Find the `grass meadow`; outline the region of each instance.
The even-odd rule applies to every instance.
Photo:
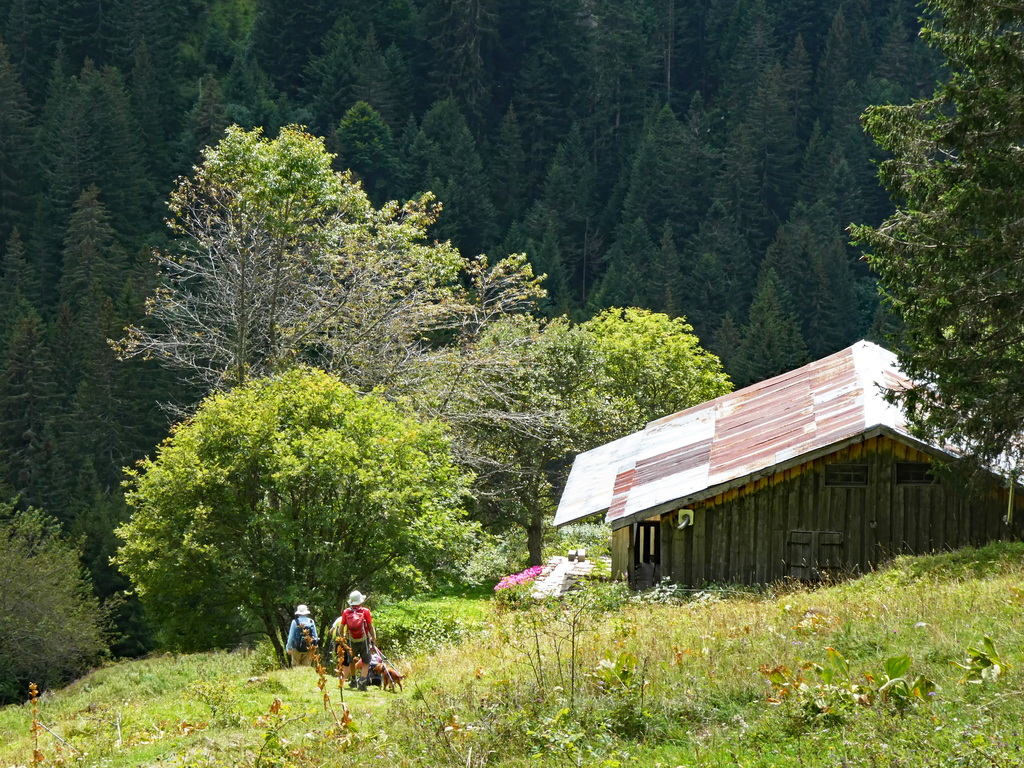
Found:
[[[1024,544],[997,544],[981,549],[904,559],[860,578],[811,590],[783,584],[760,591],[722,590],[679,596],[669,588],[630,597],[616,584],[593,583],[566,600],[515,610],[479,594],[374,606],[382,647],[408,676],[403,693],[341,691],[335,679],[311,669],[275,669],[266,648],[193,655],[169,655],[112,664],[61,690],[0,710],[0,767],[42,765],[320,768],[324,766],[872,766],[1024,766]]]

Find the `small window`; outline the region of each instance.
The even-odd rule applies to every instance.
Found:
[[[896,485],[933,485],[936,481],[934,475],[931,469],[931,464],[924,462],[896,462]]]
[[[868,464],[832,464],[825,467],[825,485],[836,487],[859,487],[868,485]]]

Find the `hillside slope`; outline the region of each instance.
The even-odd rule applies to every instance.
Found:
[[[1024,544],[1015,543],[920,558],[906,558],[857,580],[815,590],[778,588],[762,593],[699,593],[680,603],[664,589],[641,600],[625,600],[616,585],[592,585],[568,602],[538,606],[527,611],[492,610],[479,631],[461,646],[403,659],[397,666],[411,673],[403,693],[344,691],[345,715],[336,681],[327,678],[327,707],[312,669],[266,671],[261,652],[158,657],[115,664],[37,702],[38,747],[45,765],[73,759],[80,765],[256,765],[299,766],[384,764],[407,766],[625,765],[770,766],[1023,765],[1024,681]],[[0,709],[0,766],[28,765],[33,755],[32,707],[25,705]]]

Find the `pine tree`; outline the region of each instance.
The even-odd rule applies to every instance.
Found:
[[[0,22],[7,22],[2,28],[4,41],[9,48],[11,63],[20,71],[25,88],[30,93],[43,94],[47,77],[50,71],[50,60],[43,37],[39,13],[39,4],[37,0],[13,0],[5,18],[0,12]]]
[[[658,249],[652,241],[646,223],[638,218],[619,226],[615,239],[605,256],[608,268],[587,304],[592,312],[614,307],[628,307],[649,308],[655,303],[654,296],[656,292],[651,280],[653,267],[658,257]]]
[[[525,0],[519,21],[522,29],[517,45],[522,53],[520,66],[516,68],[513,103],[524,130],[524,144],[527,154],[527,172],[534,177],[540,179],[558,145],[574,124],[579,123],[586,112],[585,104],[587,63],[587,41],[580,20],[580,4],[574,0]]]
[[[40,503],[40,489],[44,484],[42,477],[48,470],[46,458],[52,446],[48,446],[47,425],[54,414],[54,398],[53,365],[43,323],[35,312],[31,309],[17,318],[7,339],[0,365],[0,464],[3,468],[3,480],[14,493],[23,495],[21,501],[25,506]]]
[[[899,206],[879,227],[861,225],[852,231],[872,248],[871,260],[888,298],[905,324],[900,366],[916,385],[896,393],[910,420],[923,435],[957,447],[989,466],[1001,466],[1018,478],[1024,461],[1020,429],[1024,412],[1024,355],[1020,341],[1019,309],[1024,291],[1020,213],[1024,208],[1024,163],[1018,150],[1024,124],[1024,46],[1019,31],[1024,15],[1020,4],[977,3],[964,0],[930,0],[925,7],[931,12],[922,35],[948,58],[947,75],[931,97],[905,106],[875,106],[866,113],[865,126],[888,156],[881,166],[881,179]]]
[[[737,325],[731,313],[726,313],[707,348],[713,353],[718,356],[733,382],[739,386],[742,379],[741,345],[742,341],[741,330]]]
[[[494,147],[488,156],[490,160],[488,176],[491,182],[491,194],[497,213],[497,223],[500,230],[505,231],[522,216],[526,200],[526,193],[529,182],[526,176],[525,153],[522,140],[522,132],[514,107],[510,104],[501,121]]]
[[[480,136],[490,113],[492,75],[489,69],[493,57],[490,51],[496,46],[497,13],[492,0],[425,0],[423,13],[424,29],[432,53],[430,71],[433,94],[437,100],[452,99],[458,106],[476,136]]]
[[[179,140],[178,165],[184,171],[198,161],[204,148],[216,145],[221,139],[230,122],[219,82],[214,75],[204,75],[199,82],[199,89],[195,103],[187,116],[184,130]]]
[[[794,44],[786,58],[783,74],[785,98],[790,106],[794,133],[801,143],[806,141],[811,132],[813,121],[812,85],[813,81],[813,72],[810,59],[802,36],[798,35]]]
[[[581,306],[595,286],[595,279],[600,267],[598,256],[602,243],[597,226],[597,204],[596,171],[590,159],[580,130],[575,125],[555,154],[542,187],[539,198],[527,216],[525,229],[536,242],[550,235],[557,237],[558,250],[572,292],[564,298],[573,306]]]
[[[737,318],[745,314],[753,297],[756,282],[753,257],[734,219],[719,201],[712,205],[697,232],[685,244],[682,256],[688,287],[682,305],[683,311],[703,338],[712,338],[728,313]]]
[[[860,316],[853,278],[847,264],[847,255],[844,242],[837,237],[829,243],[822,244],[814,255],[811,265],[812,269],[804,297],[806,324],[804,335],[811,358],[820,358],[837,351],[863,337],[867,327]]]
[[[354,99],[371,104],[387,125],[399,125],[413,112],[414,102],[412,90],[409,80],[409,66],[402,52],[394,44],[382,52],[378,45],[376,35],[371,33],[367,38],[357,56],[351,92]]]
[[[32,153],[34,125],[27,94],[22,86],[18,69],[10,60],[8,49],[0,38],[0,243],[6,242],[15,228],[25,229],[28,224],[34,192],[33,180],[36,175],[33,170],[34,159]]]
[[[393,138],[390,130],[377,111],[366,102],[360,101],[347,111],[337,130],[338,161],[342,166],[353,171],[375,204],[382,205],[396,185],[394,179],[396,158]]]
[[[100,72],[88,62],[79,77],[66,81],[56,80],[48,101],[39,143],[46,154],[44,177],[46,182],[44,214],[37,223],[37,242],[47,268],[43,274],[44,285],[55,287],[59,281],[59,263],[65,229],[76,201],[84,190],[93,185],[103,190],[105,203],[126,237],[154,229],[158,222],[148,217],[148,206],[154,194],[152,181],[145,172],[142,138],[133,118],[123,80],[117,70],[110,69]]]
[[[653,271],[653,292],[656,298],[650,309],[676,317],[683,314],[683,300],[685,293],[685,282],[682,258],[676,246],[671,226],[667,222],[663,227],[658,252]]]
[[[815,98],[818,114],[830,117],[831,110],[839,100],[840,94],[848,81],[854,78],[854,68],[853,61],[855,50],[844,12],[844,7],[840,6],[833,17],[832,22],[818,66],[815,79]],[[868,51],[856,51],[856,56],[866,56]]]
[[[33,267],[28,262],[25,246],[18,229],[14,229],[4,247],[0,261],[0,309],[3,319],[0,323],[0,341],[6,338],[7,333],[16,318],[32,307],[38,306],[40,301],[40,288],[38,278]]]
[[[421,191],[433,191],[444,207],[445,212],[436,230],[439,237],[450,240],[465,254],[487,253],[497,238],[495,223],[496,216],[476,142],[456,103],[450,99],[436,103],[424,117],[420,128],[427,154],[425,164],[420,170],[422,181]]]
[[[738,119],[746,112],[751,93],[750,85],[757,82],[768,68],[779,61],[779,49],[775,34],[775,18],[764,0],[739,0],[733,9],[728,27],[729,35],[722,40],[722,46],[718,55],[722,74],[720,94],[728,114],[732,119]]]
[[[648,127],[632,159],[626,195],[621,208],[623,221],[632,221],[640,217],[655,231],[660,232],[664,225],[669,224],[676,239],[682,242],[695,231],[696,223],[702,218],[707,204],[709,173],[708,151],[696,131],[686,131],[667,105],[662,107]]]
[[[801,298],[794,304],[795,316],[799,321],[802,335],[814,359],[838,350],[859,338],[864,327],[854,290],[854,276],[848,267],[846,250],[839,228],[834,225],[835,216],[822,201],[811,207],[799,205],[794,208],[790,218],[779,230],[775,240],[768,249],[762,267],[774,270],[784,295]]]
[[[256,0],[256,17],[250,40],[251,50],[255,52],[260,68],[270,76],[276,87],[288,93],[296,93],[303,85],[303,73],[308,61],[319,54],[325,26],[326,4],[321,0]]]
[[[357,56],[360,47],[358,33],[349,19],[342,15],[324,38],[322,53],[311,58],[304,76],[305,86],[304,90],[305,102],[313,117],[311,126],[325,133],[338,122],[346,110],[357,100],[353,95],[358,71]]]
[[[652,100],[649,93],[650,84],[658,80],[656,51],[654,45],[655,22],[648,0],[599,0],[588,6],[591,28],[589,36],[590,108],[591,121],[587,124],[595,138],[595,151],[599,157],[621,158],[642,128],[642,118]]]
[[[762,273],[746,325],[742,329],[740,346],[735,364],[736,372],[734,378],[738,386],[745,386],[799,367],[808,361],[807,349],[797,321],[784,295],[775,271],[769,268]]]

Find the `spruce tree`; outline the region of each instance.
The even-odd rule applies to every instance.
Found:
[[[480,136],[490,114],[492,74],[489,70],[494,57],[491,52],[497,43],[497,10],[495,0],[424,0],[422,14],[423,28],[431,51],[430,76],[432,91],[436,100],[452,99],[458,106],[476,136]]]
[[[6,341],[0,362],[0,464],[3,468],[3,479],[14,494],[20,494],[22,503],[28,505],[39,503],[46,483],[45,476],[49,469],[47,458],[53,448],[48,443],[47,425],[55,414],[55,390],[53,376],[53,362],[50,356],[44,324],[34,310],[29,309],[16,319]]]
[[[396,152],[391,131],[378,112],[366,102],[357,102],[347,111],[338,128],[336,136],[338,147],[338,162],[344,167],[353,171],[374,203],[381,206],[395,188],[395,174]]]
[[[251,50],[255,53],[260,68],[270,76],[276,87],[288,93],[296,93],[303,85],[303,73],[309,59],[318,55],[324,31],[327,6],[322,0],[256,0],[256,16],[250,39]]]
[[[491,192],[497,213],[497,222],[500,230],[506,231],[511,224],[521,218],[526,202],[526,191],[529,183],[526,177],[526,160],[522,137],[522,130],[513,106],[509,105],[500,123],[494,145],[488,154],[489,168],[488,176],[491,182]]]
[[[27,229],[34,192],[34,158],[32,152],[34,123],[27,95],[22,85],[18,69],[10,60],[8,49],[0,38],[0,243],[6,242],[16,227]]]
[[[538,199],[526,218],[525,229],[536,242],[551,235],[557,238],[557,246],[571,292],[566,298],[572,306],[581,306],[595,286],[595,281],[600,269],[599,256],[602,242],[597,226],[597,189],[596,170],[587,153],[587,149],[579,126],[574,126],[564,142],[560,144],[550,165]]]
[[[652,284],[652,269],[658,257],[658,247],[652,242],[647,225],[642,219],[637,218],[620,226],[615,239],[605,256],[607,267],[604,275],[588,302],[589,309],[594,312],[614,307],[650,308],[655,302],[656,287]]]
[[[1024,463],[1020,433],[1024,414],[1024,358],[1019,321],[1024,285],[1020,256],[1024,242],[1020,223],[1024,202],[1024,163],[1018,148],[1024,128],[1024,45],[1019,33],[1024,13],[1019,4],[976,3],[965,0],[929,0],[924,7],[930,12],[923,35],[948,59],[948,74],[932,96],[907,105],[875,106],[864,116],[867,129],[887,154],[880,177],[899,207],[880,227],[861,225],[853,233],[871,248],[870,263],[878,273],[889,302],[905,324],[900,365],[917,386],[894,393],[915,427],[934,440],[955,445],[990,465],[1004,466],[1018,478]]]
[[[488,185],[477,144],[457,104],[449,99],[435,104],[424,117],[420,129],[427,152],[425,165],[420,167],[421,191],[432,191],[442,202],[445,212],[436,228],[439,237],[452,240],[456,247],[468,255],[488,252],[497,239],[495,223],[496,213],[490,200]]]
[[[734,378],[738,386],[743,386],[772,377],[798,367],[808,362],[808,352],[797,321],[791,308],[789,297],[785,295],[774,270],[769,268],[762,273],[746,325],[742,329],[738,354],[735,364],[737,371]]]

